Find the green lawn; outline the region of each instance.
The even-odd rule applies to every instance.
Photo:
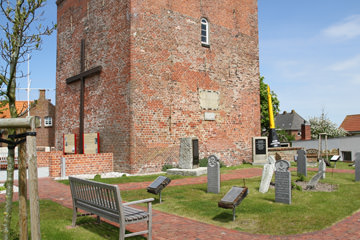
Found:
[[[295,190],[292,191],[292,205],[274,203],[275,193],[274,189],[270,189],[268,193],[264,194],[258,192],[260,181],[259,177],[245,180],[250,192],[240,205],[236,210],[236,221],[232,222],[232,210],[219,208],[216,204],[232,186],[243,186],[243,179],[221,182],[221,193],[217,194],[207,193],[207,184],[167,187],[162,194],[163,204],[153,204],[155,209],[212,224],[251,233],[266,234],[294,234],[314,231],[322,229],[333,224],[360,209],[360,192],[359,183],[354,183],[354,174],[332,174],[328,173],[327,178],[320,181],[339,185],[337,192],[311,192]],[[154,196],[148,193],[144,190],[135,190],[133,191],[123,191],[122,196],[127,201]],[[293,173],[292,180],[296,179],[296,173]],[[309,175],[313,176],[315,172],[310,172]]]

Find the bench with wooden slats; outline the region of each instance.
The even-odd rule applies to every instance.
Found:
[[[123,203],[122,202],[119,189],[117,185],[111,185],[88,180],[81,179],[73,177],[69,177],[71,191],[73,203],[73,214],[72,225],[75,226],[77,216],[82,216],[92,214],[96,215],[99,222],[101,217],[114,222],[119,223],[119,239],[125,239],[123,238],[137,235],[148,234],[148,239],[151,239],[152,223],[152,215],[151,202],[155,200],[151,198],[131,202]],[[127,224],[137,223],[138,222],[147,221],[147,230],[133,233],[125,234],[125,228]],[[147,212],[136,208],[129,207],[129,205],[138,204],[141,203],[147,203]],[[90,214],[77,214],[77,209],[81,209]]]

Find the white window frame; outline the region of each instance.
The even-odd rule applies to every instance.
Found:
[[[45,116],[44,119],[44,126],[47,127],[51,127],[53,125],[52,121],[52,117],[48,116]]]
[[[201,18],[201,43],[202,45],[207,47],[210,46],[209,35],[209,21],[205,18]]]

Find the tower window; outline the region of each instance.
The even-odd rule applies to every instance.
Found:
[[[49,127],[52,126],[52,117],[48,116],[47,115],[44,119],[44,125],[45,127]]]
[[[209,47],[209,23],[207,19],[206,18],[202,18],[201,21],[201,42],[203,46]]]

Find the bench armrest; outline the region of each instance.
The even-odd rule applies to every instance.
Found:
[[[154,198],[147,198],[149,199],[145,199],[129,202],[123,203],[123,206],[133,205],[133,204],[148,203],[154,201]]]

